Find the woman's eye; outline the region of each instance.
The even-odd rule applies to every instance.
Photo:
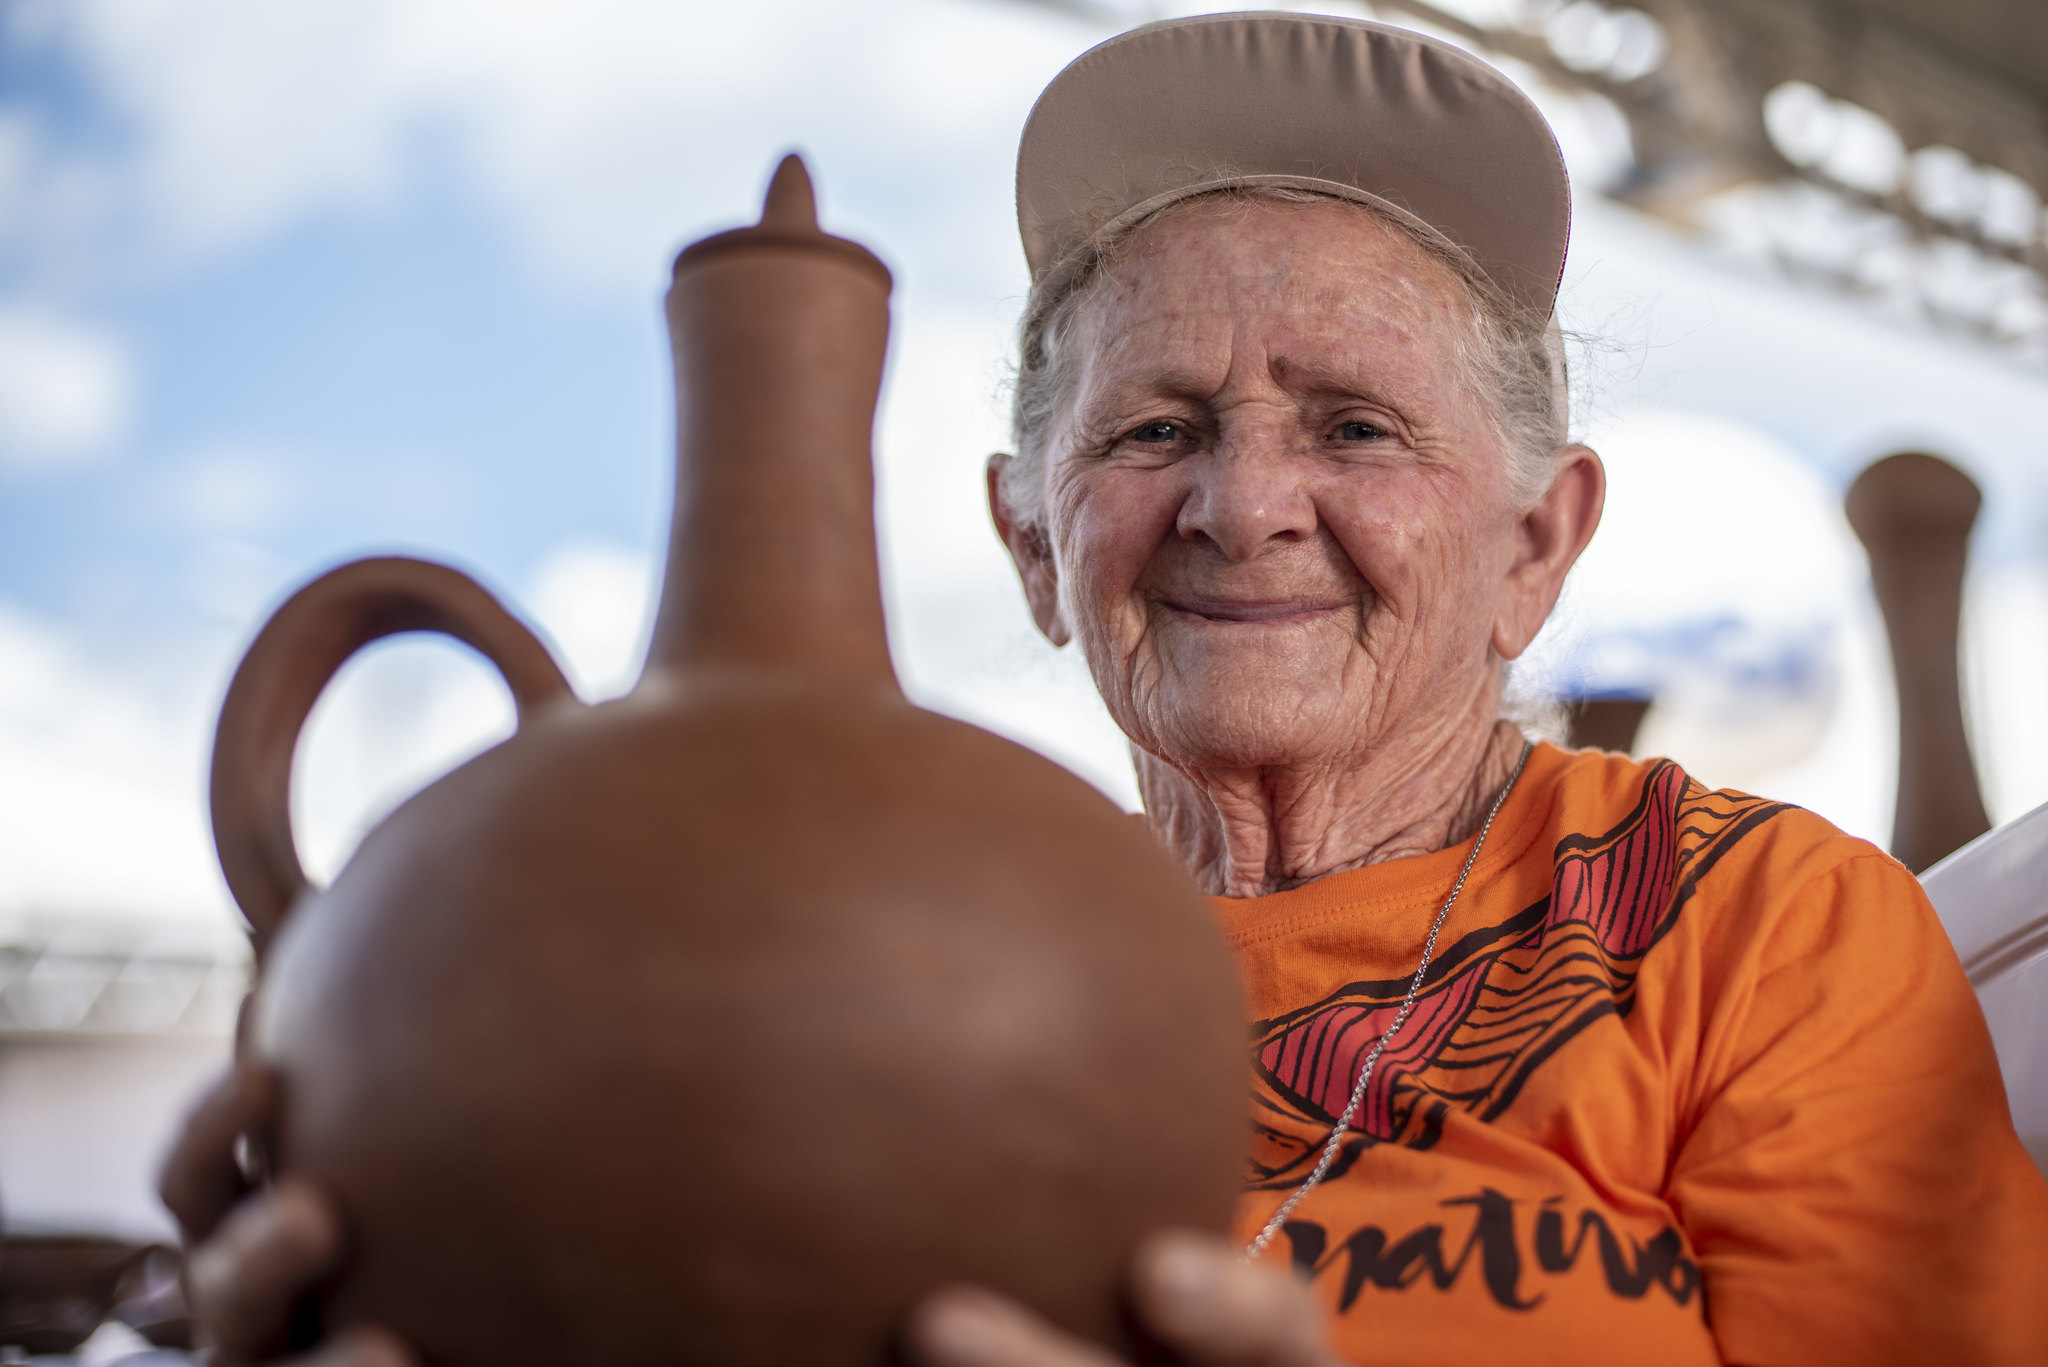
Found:
[[[1375,440],[1386,435],[1384,430],[1371,423],[1363,421],[1352,421],[1342,424],[1338,430],[1339,440],[1350,442],[1365,442]]]
[[[1157,421],[1141,425],[1130,434],[1130,439],[1147,443],[1169,443],[1178,439],[1181,434],[1176,424],[1165,421]]]

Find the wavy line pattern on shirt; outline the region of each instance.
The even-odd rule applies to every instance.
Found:
[[[1547,896],[1501,922],[1464,935],[1433,962],[1410,1019],[1382,1056],[1334,1178],[1371,1143],[1394,1142],[1422,1150],[1433,1145],[1454,1106],[1489,1122],[1511,1106],[1531,1076],[1580,1032],[1602,1018],[1629,1014],[1642,959],[1673,927],[1702,878],[1728,849],[1784,805],[1702,788],[1666,759],[1649,767],[1632,810],[1608,832],[1566,835],[1553,848],[1553,875]],[[1408,984],[1405,979],[1350,983],[1316,1003],[1254,1026],[1255,1103],[1260,1117],[1249,1182],[1256,1188],[1290,1186],[1312,1162],[1317,1144],[1302,1133],[1332,1124],[1346,1103],[1366,1053],[1391,1022]]]

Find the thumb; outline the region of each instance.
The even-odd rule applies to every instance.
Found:
[[[1131,1287],[1141,1321],[1158,1337],[1194,1363],[1218,1367],[1332,1367],[1321,1310],[1307,1284],[1289,1273],[1270,1266],[1243,1262],[1233,1248],[1220,1239],[1187,1231],[1166,1231],[1149,1238],[1137,1254]]]

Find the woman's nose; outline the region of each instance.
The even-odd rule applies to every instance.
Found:
[[[1269,438],[1226,442],[1191,460],[1193,484],[1177,518],[1177,530],[1185,539],[1210,541],[1231,561],[1250,560],[1273,541],[1296,541],[1313,535],[1317,526],[1317,510],[1303,471],[1287,452],[1284,441]]]

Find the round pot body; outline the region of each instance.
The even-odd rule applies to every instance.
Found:
[[[591,709],[562,705],[415,797],[372,834],[333,887],[298,906],[274,948],[262,988],[258,1046],[287,1079],[276,1161],[335,1190],[352,1231],[350,1270],[328,1298],[328,1327],[368,1321],[393,1327],[437,1367],[690,1364],[827,1367],[883,1362],[901,1315],[925,1291],[956,1281],[995,1287],[1079,1334],[1118,1343],[1117,1287],[1136,1240],[1160,1226],[1225,1229],[1244,1144],[1242,1022],[1234,971],[1200,901],[1139,824],[1066,772],[1004,740],[912,707],[894,690],[763,670],[651,676],[632,697]]]

